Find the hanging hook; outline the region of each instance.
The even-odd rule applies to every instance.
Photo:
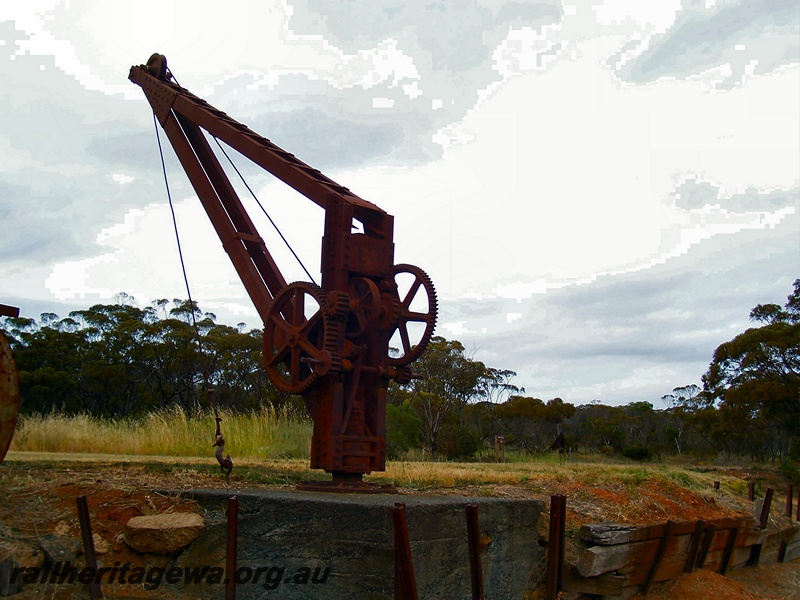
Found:
[[[230,474],[233,468],[233,463],[230,454],[223,458],[223,452],[225,443],[225,439],[221,432],[221,425],[222,419],[219,415],[216,404],[213,399],[214,390],[210,385],[208,380],[209,374],[206,370],[203,375],[207,395],[214,410],[216,426],[215,439],[214,443],[211,447],[216,447],[215,456],[218,461],[223,472],[225,473],[226,483],[230,482],[229,481]]]

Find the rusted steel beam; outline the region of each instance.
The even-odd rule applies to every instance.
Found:
[[[691,539],[688,553],[684,568],[684,572],[688,574],[693,572],[698,551],[705,527],[705,521],[701,520],[697,520],[696,527]]]
[[[417,590],[411,552],[406,519],[405,504],[396,502],[392,510],[392,519],[394,534],[395,574],[395,600],[418,600]]]
[[[465,509],[466,517],[469,559],[472,600],[485,600],[483,581],[480,542],[480,532],[478,516],[478,507],[474,504],[468,504]]]
[[[734,549],[736,540],[739,532],[738,527],[730,530],[729,536],[723,554],[718,572],[724,576],[726,573],[732,553]]]
[[[551,499],[549,529],[549,536],[547,548],[546,581],[546,589],[545,596],[546,600],[556,600],[561,587],[561,580],[563,572],[565,526],[566,506],[566,497],[562,495],[553,495]]]
[[[711,523],[706,530],[705,535],[701,544],[697,560],[696,567],[697,569],[701,569],[705,562],[717,529],[716,525]]]
[[[76,498],[77,509],[80,525],[85,560],[87,568],[91,569],[97,574],[97,562],[95,552],[87,501],[86,496],[80,496]],[[92,600],[104,599],[104,595],[100,586],[99,582],[93,580],[89,585],[90,596]]]
[[[654,560],[649,570],[643,586],[642,592],[644,596],[648,593],[650,586],[654,580],[665,553],[666,549],[675,527],[675,521],[667,521],[664,534],[661,540]]]
[[[226,585],[225,596],[226,600],[234,600],[236,596],[235,585],[235,575],[237,567],[237,550],[238,528],[238,498],[235,496],[229,497],[227,513],[227,534],[226,557]]]
[[[12,317],[14,318],[19,317],[20,310],[19,308],[3,304],[0,304],[0,316]]]

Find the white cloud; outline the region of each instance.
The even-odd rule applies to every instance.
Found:
[[[120,173],[115,173],[110,176],[115,182],[121,185],[126,185],[132,183],[136,178]]]
[[[601,4],[591,7],[599,25],[613,25],[630,21],[634,23],[641,29],[656,31],[663,31],[673,24],[677,14],[682,8],[682,0],[660,0],[656,2],[643,2],[636,0],[607,0]]]

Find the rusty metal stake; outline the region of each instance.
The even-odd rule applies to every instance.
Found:
[[[664,533],[660,541],[660,543],[643,585],[642,595],[646,596],[649,590],[650,586],[653,582],[663,559],[666,550],[676,524],[674,521],[667,521]]]
[[[229,497],[227,515],[227,535],[226,558],[226,585],[225,596],[226,600],[234,600],[236,596],[235,577],[237,566],[238,513],[238,498],[235,496]]]
[[[719,574],[724,576],[726,573],[739,531],[739,528],[732,528],[730,531],[723,554],[719,570]]]
[[[406,519],[405,504],[401,503],[395,503],[392,512],[392,518],[394,534],[395,574],[395,599],[400,600],[418,600],[417,590],[412,559]]]
[[[86,496],[80,496],[76,498],[77,508],[81,531],[84,555],[87,568],[92,569],[96,574],[98,569],[96,558],[87,501]],[[89,585],[90,598],[93,600],[103,599],[104,595],[100,586],[99,582],[93,580]]]
[[[705,526],[705,522],[702,520],[698,520],[690,541],[690,545],[686,562],[685,561],[684,572],[688,574],[693,572],[701,539],[702,539]]]
[[[799,521],[800,521],[800,491],[798,494],[797,506],[795,516],[796,514],[796,520]]]
[[[768,488],[766,492],[760,518],[760,528],[765,529],[767,528],[771,505],[774,493],[774,488]]]
[[[547,547],[546,582],[546,589],[545,596],[546,600],[556,600],[561,587],[561,581],[563,568],[566,507],[566,497],[562,495],[553,495],[551,499],[549,529],[549,537]]]
[[[708,526],[699,551],[696,566],[697,569],[702,569],[707,557],[717,529],[716,525],[712,523]]]
[[[478,516],[478,507],[474,504],[467,504],[466,509],[467,535],[468,539],[469,561],[471,580],[472,600],[485,600],[483,584],[482,567],[480,547],[480,532]]]
[[[756,485],[754,481],[751,481],[748,485],[748,500],[750,501],[754,501],[755,497],[755,485]]]
[[[767,488],[760,517],[760,523],[759,527],[762,531],[767,528],[774,491],[772,488]],[[747,564],[751,566],[759,564],[760,555],[762,548],[762,544],[758,544],[751,547],[750,555]]]
[[[791,521],[792,516],[793,506],[793,500],[794,496],[793,493],[794,489],[792,484],[788,484],[787,488],[786,509],[786,517],[787,515]]]

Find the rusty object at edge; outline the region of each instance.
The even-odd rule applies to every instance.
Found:
[[[0,330],[0,463],[1,465],[10,446],[15,430],[19,405],[19,397],[18,376],[10,345],[4,334]]]

